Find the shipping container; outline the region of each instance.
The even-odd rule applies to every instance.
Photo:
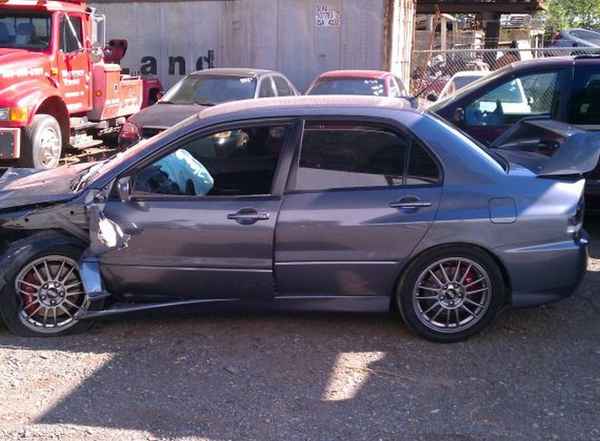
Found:
[[[127,39],[130,47],[121,65],[136,73],[158,76],[166,87],[170,86],[185,74],[210,67],[250,67],[276,69],[288,76],[301,91],[305,91],[312,79],[324,71],[335,69],[391,69],[408,84],[415,7],[414,0],[150,0],[143,1],[96,0],[90,4],[107,17],[107,34],[110,39]]]

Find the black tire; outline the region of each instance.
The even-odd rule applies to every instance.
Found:
[[[82,332],[88,330],[93,324],[92,320],[75,321],[62,329],[55,329],[51,331],[35,330],[32,325],[26,326],[21,315],[24,309],[22,297],[16,291],[16,280],[23,269],[30,263],[47,256],[63,256],[74,261],[78,262],[86,246],[81,241],[58,232],[39,232],[27,238],[14,242],[8,249],[1,261],[3,281],[5,282],[0,291],[0,316],[9,330],[14,334],[25,337],[53,337]]]
[[[505,304],[507,287],[499,266],[491,256],[482,250],[475,247],[463,246],[446,246],[425,252],[413,261],[402,276],[397,288],[395,300],[404,322],[412,331],[428,340],[443,343],[449,343],[462,341],[480,332],[491,323]],[[428,270],[432,264],[440,262],[452,262],[452,258],[459,260],[468,268],[468,262],[473,262],[480,267],[474,269],[481,269],[488,278],[480,285],[475,285],[475,289],[481,286],[490,288],[480,295],[486,295],[485,301],[487,308],[478,315],[473,315],[472,321],[463,325],[459,325],[453,330],[449,328],[443,330],[432,321],[426,319],[425,307],[420,307],[419,301],[415,301],[417,294],[416,285],[422,277],[427,277]],[[479,309],[462,299],[470,297],[463,294],[466,290],[461,286],[462,293],[454,300],[454,287],[451,301],[453,308],[458,309],[467,319],[469,314],[455,306],[460,303],[468,308]],[[457,314],[457,322],[461,323],[458,314],[454,309],[449,311],[441,307],[447,300],[432,299],[427,306],[431,305],[437,302],[443,314],[447,313],[448,317]],[[431,292],[433,296],[446,296],[448,291]],[[428,319],[433,319],[432,315],[437,313],[438,309],[433,309]],[[425,291],[421,290],[418,295],[423,296]],[[452,274],[450,269],[448,278],[452,279]],[[456,270],[461,278],[460,267]],[[436,290],[438,285],[432,285]]]
[[[23,139],[19,164],[22,167],[40,169],[51,169],[58,166],[62,153],[63,141],[60,126],[58,122],[53,116],[44,114],[38,114],[33,117],[32,124],[23,130]]]

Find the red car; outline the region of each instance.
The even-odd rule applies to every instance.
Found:
[[[312,84],[307,91],[306,95],[368,95],[394,97],[403,97],[408,95],[407,91],[402,81],[389,72],[385,71],[369,70],[340,70],[326,72],[320,75]]]

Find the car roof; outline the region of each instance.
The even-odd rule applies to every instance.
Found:
[[[213,120],[225,121],[231,119],[251,119],[277,117],[306,116],[334,116],[344,114],[352,114],[358,116],[368,116],[388,111],[395,111],[420,112],[413,108],[408,100],[399,98],[351,95],[310,95],[308,96],[283,97],[236,101],[222,104],[204,110],[197,115],[200,120]]]
[[[212,68],[210,69],[206,69],[193,72],[189,75],[201,76],[199,75],[220,75],[224,76],[247,77],[258,77],[271,74],[283,75],[276,71],[264,69],[246,68]]]
[[[323,72],[319,77],[319,79],[328,78],[359,78],[378,79],[382,79],[391,74],[390,72],[377,70],[332,70],[334,71]]]

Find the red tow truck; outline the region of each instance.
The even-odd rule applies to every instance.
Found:
[[[117,39],[106,45],[105,17],[86,5],[86,0],[0,0],[0,164],[43,169],[56,167],[68,150],[76,157],[102,150],[102,137],[118,130],[127,117],[139,111],[150,98],[157,96],[161,88],[158,80],[125,75],[118,63],[125,53],[127,43]]]

